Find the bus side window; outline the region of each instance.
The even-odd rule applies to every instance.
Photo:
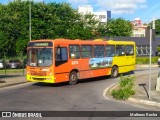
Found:
[[[126,48],[126,55],[129,56],[134,55],[134,46],[132,45],[127,45]]]
[[[82,45],[81,48],[81,52],[82,58],[92,58],[93,57],[92,54],[92,49],[93,49],[91,45]]]
[[[116,55],[119,56],[124,56],[125,54],[125,46],[123,45],[116,45]]]
[[[80,57],[80,49],[79,45],[70,45],[69,48],[69,53],[70,59],[79,59]]]
[[[67,61],[68,60],[67,53],[67,48],[65,47],[58,47],[56,50],[56,61]]]
[[[99,58],[104,57],[104,45],[94,45],[94,57]]]
[[[68,60],[67,53],[67,48],[63,48],[65,47],[61,48],[61,60],[63,61],[67,61]]]
[[[106,57],[114,57],[115,55],[115,46],[113,45],[107,45],[106,48]]]

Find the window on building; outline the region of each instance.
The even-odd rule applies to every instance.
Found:
[[[138,56],[146,56],[150,54],[150,47],[148,46],[138,46],[136,47],[137,55]],[[152,54],[153,56],[153,52],[152,50]]]
[[[144,34],[140,34],[140,37],[144,37]]]
[[[105,19],[107,17],[104,15],[99,15],[99,19]]]

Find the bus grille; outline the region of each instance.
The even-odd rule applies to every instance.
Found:
[[[45,78],[36,78],[32,77],[33,80],[38,80],[43,81],[47,79]]]
[[[46,72],[44,71],[35,72],[37,71],[31,71],[31,75],[40,76],[46,76]]]

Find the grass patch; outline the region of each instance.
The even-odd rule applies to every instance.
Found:
[[[133,90],[134,83],[135,79],[135,77],[131,76],[133,77],[129,76],[126,77],[120,76],[120,80],[119,83],[118,88],[111,91],[112,96],[116,99],[121,100],[125,100],[129,98],[130,96],[135,94],[135,90]]]
[[[6,69],[7,74],[8,72],[11,73],[16,73],[23,72],[23,69]],[[3,70],[0,70],[0,73],[5,73],[5,72],[4,68]],[[24,70],[25,70],[25,69],[24,68]]]
[[[150,58],[148,57],[137,57],[136,60],[136,64],[149,64],[150,60]],[[158,58],[159,58],[157,55],[156,57],[152,57],[151,62],[153,63],[157,63],[158,62]]]

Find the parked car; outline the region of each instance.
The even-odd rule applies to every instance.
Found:
[[[23,65],[22,64],[20,60],[9,60],[9,68],[13,69],[14,68],[19,68]]]
[[[5,61],[4,60],[0,60],[0,69],[4,69],[5,67]]]
[[[158,62],[159,68],[160,66],[160,59],[159,57]]]

